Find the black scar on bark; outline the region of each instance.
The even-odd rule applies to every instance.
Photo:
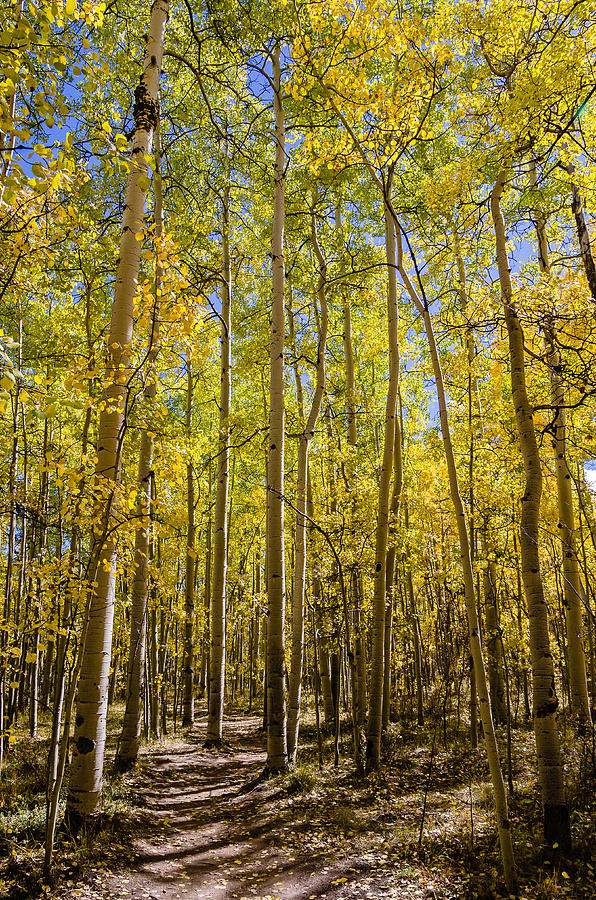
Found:
[[[136,87],[134,93],[135,100],[133,110],[133,115],[136,129],[151,130],[156,128],[158,120],[158,103],[150,96],[144,83],[140,82]]]
[[[558,844],[559,851],[566,852],[571,850],[572,842],[568,806],[565,804],[547,804],[544,805],[544,834],[545,840],[549,845]]]
[[[556,699],[547,701],[536,709],[536,718],[542,718],[547,716],[556,712],[558,707],[558,700]]]
[[[75,723],[76,727],[80,727],[83,723],[84,722],[84,718],[79,712],[76,716]]]
[[[80,754],[84,755],[91,752],[95,747],[95,741],[84,736],[78,738],[76,744],[77,750]]]

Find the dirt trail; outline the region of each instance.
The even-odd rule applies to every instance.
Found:
[[[251,786],[265,765],[264,738],[259,730],[260,720],[251,716],[226,719],[224,750],[204,750],[206,719],[199,719],[194,730],[165,748],[149,748],[131,782],[143,811],[129,864],[118,869],[90,869],[81,884],[73,886],[68,896],[88,898],[148,898],[162,900],[193,898],[208,900],[285,900],[369,898],[402,898],[408,900],[457,897],[459,893],[453,886],[435,881],[429,873],[391,865],[387,856],[365,851],[361,842],[334,841],[332,833],[317,845],[311,840],[308,799],[300,808],[289,806],[287,785],[274,781]],[[321,805],[312,800],[312,812],[321,823]],[[331,807],[323,805],[323,817]]]

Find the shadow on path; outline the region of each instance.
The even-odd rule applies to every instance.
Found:
[[[164,900],[190,898],[206,900],[291,900],[387,897],[420,900],[430,895],[419,878],[397,879],[354,845],[354,854],[333,844],[333,837],[316,845],[310,825],[332,811],[314,797],[296,805],[289,802],[287,786],[281,781],[264,781],[249,787],[265,766],[264,736],[259,730],[260,718],[241,716],[225,719],[226,746],[220,750],[203,749],[207,718],[198,719],[195,728],[167,748],[148,748],[137,772],[129,778],[142,814],[135,823],[134,856],[120,871],[90,871],[87,878],[88,890],[71,896]]]

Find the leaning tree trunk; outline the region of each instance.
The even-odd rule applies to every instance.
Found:
[[[389,379],[386,404],[384,445],[380,477],[375,545],[375,561],[373,607],[371,671],[366,754],[366,766],[369,771],[379,767],[382,723],[385,642],[386,571],[388,536],[390,491],[393,463],[397,398],[399,381],[397,286],[395,228],[390,210],[385,203],[384,210],[388,287],[387,292],[387,316],[389,359]]]
[[[213,543],[213,575],[210,620],[211,632],[208,701],[208,722],[206,740],[207,747],[221,744],[222,738],[225,674],[226,592],[228,541],[227,507],[230,457],[229,422],[231,399],[231,265],[229,239],[230,175],[227,139],[226,135],[226,182],[223,195],[222,262],[221,356],[218,461]]]
[[[163,202],[160,169],[159,122],[155,132],[155,158],[156,164],[154,185],[155,199],[155,237],[158,244],[156,252],[155,290],[148,341],[146,382],[143,394],[146,420],[141,429],[140,445],[137,476],[137,493],[135,542],[127,681],[126,705],[115,765],[121,772],[131,768],[137,761],[140,743],[142,703],[146,651],[148,580],[153,453],[154,446],[152,414],[157,390],[157,376],[153,370],[159,350],[159,317],[162,273],[159,261],[159,245],[163,232]]]
[[[290,764],[295,764],[298,740],[304,647],[304,605],[306,574],[306,548],[307,526],[306,520],[308,455],[320,411],[326,380],[325,356],[328,325],[328,315],[326,293],[327,266],[318,241],[315,206],[316,195],[313,191],[313,204],[311,218],[311,230],[312,242],[319,268],[319,274],[317,290],[320,312],[315,389],[308,418],[303,431],[299,436],[297,470],[295,548],[294,575],[292,597],[292,642],[291,665],[288,698],[288,760]]]
[[[104,404],[99,423],[95,477],[95,525],[92,537],[90,576],[97,570],[96,583],[92,588],[87,635],[79,682],[76,721],[67,805],[67,817],[75,826],[96,818],[100,812],[106,730],[107,699],[114,612],[116,561],[115,515],[120,474],[128,381],[131,376],[130,355],[134,316],[134,300],[137,288],[142,234],[146,190],[145,185],[154,129],[157,123],[159,78],[163,53],[163,42],[168,13],[168,0],[156,0],[152,6],[141,78],[135,92],[133,145],[126,194],[119,257],[108,344],[104,388]]]
[[[267,515],[267,586],[268,604],[267,647],[267,752],[266,771],[274,773],[287,769],[286,715],[284,640],[285,603],[284,519],[283,504],[284,478],[284,341],[285,337],[284,290],[285,271],[283,252],[285,207],[285,172],[286,168],[285,127],[281,82],[280,45],[277,41],[272,55],[273,71],[273,101],[275,121],[275,151],[272,241],[272,295],[270,361],[270,392]]]
[[[561,357],[557,346],[554,322],[548,321],[544,330],[545,344],[550,372],[551,401],[554,417],[552,429],[552,441],[556,470],[557,494],[564,588],[564,598],[569,666],[568,665],[572,709],[580,729],[590,728],[592,721],[588,689],[583,634],[582,607],[582,591],[577,550],[571,473],[568,466],[566,449],[567,437],[567,415],[564,385],[561,372]],[[549,252],[545,218],[541,209],[537,208],[533,210],[535,228],[538,239],[540,268],[545,277],[550,274]],[[588,245],[582,247],[582,256],[593,264],[587,230],[584,223],[585,235],[582,239],[581,221],[577,224],[581,242]],[[579,200],[579,211],[575,208],[577,189],[574,184],[574,213],[583,221],[583,211]],[[536,172],[533,164],[530,171],[530,181],[533,186],[536,182]],[[585,271],[589,279],[589,266]]]
[[[436,386],[442,437],[449,482],[450,494],[456,518],[464,585],[464,592],[471,653],[475,670],[478,701],[493,792],[496,820],[506,885],[510,891],[515,890],[517,881],[506,792],[491,711],[485,664],[481,641],[468,528],[463,501],[461,495],[447,409],[447,401],[441,365],[428,303],[422,302],[403,265],[401,231],[398,230],[399,242],[398,247],[397,268],[408,293],[423,320],[432,363]]]
[[[544,812],[544,835],[548,843],[557,843],[563,850],[571,845],[569,814],[565,794],[562,763],[556,720],[556,711],[558,706],[548,624],[548,613],[540,569],[539,548],[539,520],[542,480],[540,459],[534,426],[533,415],[526,387],[523,333],[513,299],[513,292],[507,257],[505,225],[500,203],[509,170],[500,170],[491,194],[491,208],[495,232],[497,261],[508,337],[511,366],[511,389],[526,479],[522,503],[520,534],[523,584],[528,608],[533,686],[533,715],[539,774]]]
[[[578,243],[586,277],[593,300],[596,301],[596,267],[592,250],[589,231],[582,201],[581,193],[578,186],[575,181],[571,181],[572,197],[571,208],[574,216],[578,238]],[[575,174],[575,167],[571,163],[564,167],[571,177]]]

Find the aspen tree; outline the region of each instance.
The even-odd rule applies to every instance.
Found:
[[[526,386],[523,333],[515,305],[507,255],[505,224],[501,208],[501,199],[510,169],[502,168],[491,191],[491,210],[495,234],[496,254],[511,361],[511,389],[526,479],[521,505],[520,539],[522,563],[522,578],[528,606],[533,689],[533,714],[539,774],[544,812],[544,834],[546,841],[568,849],[571,844],[569,813],[565,795],[562,762],[556,721],[557,699],[548,623],[548,613],[540,570],[539,549],[539,516],[542,485],[541,463],[537,444],[532,411]]]
[[[355,455],[358,441],[358,432],[356,412],[356,383],[352,334],[351,305],[345,286],[342,291],[342,339],[344,352],[345,370],[347,435],[348,444]],[[366,648],[363,633],[363,625],[361,608],[362,578],[358,565],[354,564],[352,570],[351,586],[355,615],[355,634],[354,638],[355,656],[355,669],[358,683],[351,688],[357,691],[357,705],[360,729],[364,728],[366,717]],[[347,476],[351,492],[355,490],[356,468],[354,456],[350,456],[350,463]],[[341,204],[338,198],[335,213],[335,226],[339,237],[342,233],[341,212]],[[356,498],[352,498],[351,513],[355,528]]]
[[[596,303],[596,267],[592,250],[589,232],[580,190],[574,178],[571,183],[572,196],[571,209],[575,220],[579,247],[587,282],[593,299]],[[548,260],[548,245],[539,233],[539,241],[542,247],[546,246],[546,255],[543,259],[547,272],[549,267]],[[570,163],[563,167],[573,179],[575,172],[575,166]],[[538,218],[535,223],[537,228],[540,228],[540,222]],[[541,255],[541,266],[543,264]]]
[[[400,414],[395,417],[394,455],[393,470],[393,483],[390,510],[389,535],[386,568],[386,613],[384,643],[384,667],[382,728],[385,729],[389,723],[390,713],[391,673],[391,653],[396,566],[398,521],[401,508],[403,485],[403,445],[400,396],[398,387],[398,402]],[[418,678],[421,666],[416,665],[418,702],[418,724],[423,724],[421,678]],[[418,628],[415,623],[415,648],[419,649]],[[415,651],[415,661],[420,664],[420,653]],[[411,607],[412,615],[414,614],[414,603]]]
[[[405,558],[405,572],[406,586],[413,641],[414,661],[414,674],[416,686],[416,703],[417,725],[424,725],[423,689],[422,676],[422,653],[419,620],[413,582],[411,552],[411,547],[407,546]],[[404,523],[406,534],[409,534],[410,524],[408,503],[406,498],[403,505],[404,511]]]
[[[307,498],[307,480],[309,448],[313,438],[325,389],[326,375],[325,356],[328,326],[327,291],[327,265],[318,240],[316,216],[316,191],[313,191],[311,215],[311,239],[319,271],[317,290],[319,306],[319,322],[315,389],[308,418],[298,439],[298,449],[296,503],[295,552],[292,598],[292,643],[291,666],[288,697],[288,762],[293,765],[296,759],[298,740],[304,647],[304,604],[306,577],[306,547],[307,525],[305,517]]]
[[[3,607],[3,624],[7,625],[11,618],[12,612],[11,606],[12,602],[13,578],[17,517],[16,512],[16,473],[19,445],[18,427],[19,415],[20,379],[17,379],[13,400],[12,437],[8,484],[9,506],[9,523],[8,528],[5,585]],[[4,742],[6,711],[5,707],[6,667],[5,651],[8,637],[8,630],[4,627],[0,633],[0,775],[2,770],[4,751]],[[17,363],[20,371],[22,363],[22,339],[23,335],[21,310],[19,305],[19,331]]]
[[[135,90],[134,123],[130,169],[127,185],[118,265],[107,351],[104,396],[105,405],[100,416],[95,477],[96,509],[90,572],[93,584],[88,617],[87,635],[78,688],[77,711],[67,804],[67,816],[74,826],[96,819],[100,811],[106,728],[107,697],[114,612],[116,555],[117,550],[114,524],[125,424],[127,382],[130,375],[130,349],[133,327],[133,306],[138,280],[141,242],[147,181],[147,156],[151,153],[153,133],[157,123],[159,78],[163,53],[163,41],[169,10],[167,0],[156,0],[152,6],[141,77]]]
[[[184,639],[183,646],[182,689],[182,727],[192,727],[194,722],[194,639],[195,595],[195,499],[193,466],[190,448],[192,429],[193,379],[192,354],[192,347],[189,342],[187,349],[186,431],[188,456],[186,465],[187,485],[186,499],[187,503],[187,537],[185,567]]]
[[[230,172],[228,138],[227,132],[225,138],[225,182],[222,199],[222,257],[220,391],[216,497],[215,506],[213,544],[213,574],[210,621],[211,632],[208,701],[208,720],[206,740],[207,746],[214,746],[222,742],[225,669],[226,596],[226,585],[228,550],[228,520],[227,511],[230,451],[229,422],[231,399],[231,317],[232,283],[230,249]]]
[[[156,164],[154,183],[155,205],[155,237],[157,249],[154,298],[148,340],[146,382],[143,394],[148,420],[141,431],[137,478],[136,526],[132,586],[132,597],[127,676],[126,706],[116,759],[116,767],[122,771],[132,767],[137,761],[140,743],[143,684],[145,664],[147,624],[148,568],[150,547],[152,472],[154,446],[152,414],[157,388],[157,374],[154,370],[159,350],[160,303],[162,274],[159,259],[160,243],[163,233],[163,202],[160,167],[160,126],[158,121],[155,131],[155,160]]]
[[[552,441],[556,470],[558,513],[559,517],[558,526],[562,552],[563,583],[572,709],[580,729],[589,728],[592,724],[592,720],[588,690],[583,634],[582,610],[583,598],[577,549],[571,473],[567,461],[567,415],[564,386],[561,374],[561,357],[556,342],[556,336],[552,320],[547,320],[543,329],[550,374],[551,404],[555,415],[552,427]],[[539,207],[533,213],[538,242],[540,270],[547,278],[550,274],[549,250],[544,213]],[[589,251],[589,237],[582,238],[582,227],[583,212],[573,208],[577,218],[581,218],[578,224],[580,243],[584,240],[582,255],[585,265],[586,255],[591,259]],[[533,160],[530,165],[530,185],[536,187],[536,168]],[[577,189],[574,184],[574,207]],[[586,274],[589,279],[589,263],[586,267]]]
[[[371,672],[366,754],[366,763],[368,771],[379,767],[381,743],[385,648],[386,571],[390,502],[390,490],[393,467],[396,409],[399,380],[397,285],[395,225],[389,208],[385,202],[384,210],[387,271],[387,315],[389,370],[385,416],[385,426],[382,464],[380,473],[376,530],[372,636]]]
[[[501,768],[491,707],[478,616],[467,520],[460,489],[448,413],[447,400],[441,365],[428,303],[419,296],[403,264],[403,255],[401,231],[397,216],[393,213],[397,228],[398,246],[396,268],[413,303],[423,320],[435,380],[443,445],[448,474],[450,494],[455,513],[463,576],[465,602],[471,652],[473,658],[479,709],[493,790],[496,820],[506,885],[509,890],[516,890],[517,878],[505,784]]]
[[[284,389],[284,347],[285,335],[284,290],[285,273],[284,258],[285,183],[286,177],[285,120],[284,116],[280,57],[281,53],[280,42],[276,40],[272,53],[273,81],[273,102],[275,126],[275,148],[272,239],[271,245],[272,265],[272,285],[270,369],[269,442],[267,477],[267,585],[268,607],[267,638],[267,753],[266,771],[273,773],[287,770],[287,757],[284,641],[285,593],[284,515],[283,504],[284,478],[284,424],[285,412]]]
[[[507,709],[505,699],[505,683],[503,673],[503,657],[501,644],[498,605],[496,568],[493,560],[489,559],[483,572],[484,592],[486,607],[485,617],[486,651],[492,713],[494,721],[498,724],[504,724],[507,720]]]

